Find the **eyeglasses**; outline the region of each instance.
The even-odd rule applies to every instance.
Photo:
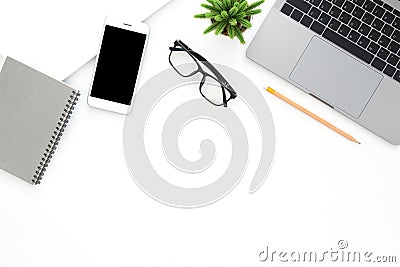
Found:
[[[174,47],[170,47],[169,62],[176,72],[183,77],[190,77],[198,73],[202,74],[202,77],[199,88],[201,95],[212,104],[216,106],[222,106],[227,107],[227,103],[231,100],[237,98],[237,93],[231,86],[217,69],[201,55],[189,48],[186,44],[179,40],[174,41]],[[217,89],[216,85],[221,87],[221,90]],[[203,67],[198,63],[200,62],[204,65]],[[186,63],[196,63],[194,64],[184,64]]]

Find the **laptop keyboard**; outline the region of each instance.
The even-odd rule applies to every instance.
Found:
[[[281,9],[281,12],[340,47],[384,74],[400,82],[400,11],[387,4],[380,0],[287,0]]]

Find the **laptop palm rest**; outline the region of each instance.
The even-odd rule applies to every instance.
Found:
[[[313,37],[311,41],[292,72],[289,76],[291,80],[300,85],[308,91],[329,104],[343,111],[356,118],[358,118],[381,81],[383,76],[357,60],[338,49],[327,42],[317,37]]]

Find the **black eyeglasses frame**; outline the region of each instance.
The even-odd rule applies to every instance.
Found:
[[[227,107],[227,103],[231,100],[236,98],[237,94],[236,92],[223,76],[211,63],[198,53],[189,48],[185,43],[180,40],[176,40],[174,43],[174,47],[170,47],[169,63],[174,69],[177,73],[183,77],[190,77],[198,73],[202,74],[202,78],[200,83],[199,90],[201,94],[207,101],[216,106],[222,106]],[[192,57],[197,66],[197,70],[195,70],[191,73],[187,75],[182,74],[174,65],[172,62],[171,57],[174,51],[179,51],[188,53],[190,57]],[[221,104],[217,104],[213,102],[204,95],[202,91],[202,88],[205,82],[206,77],[210,77],[216,81],[221,85],[223,100]],[[200,65],[199,61],[207,67],[213,74],[213,75],[205,71]],[[226,90],[229,94],[229,97],[227,98]]]

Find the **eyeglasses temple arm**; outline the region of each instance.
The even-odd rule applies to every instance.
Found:
[[[193,56],[194,56],[210,69],[216,76],[216,77],[224,82],[224,84],[229,86],[230,87],[227,87],[228,90],[233,93],[236,94],[236,92],[230,86],[229,84],[220,72],[207,60],[202,56],[196,52],[192,51],[190,51]]]
[[[223,81],[226,86],[226,90],[227,89],[233,94],[236,96],[237,95],[236,91],[232,88],[220,72],[206,59],[202,56],[196,52],[192,50],[187,46],[186,47],[186,44],[184,48],[176,47],[170,47],[168,48],[172,51],[184,51],[189,53],[199,60],[205,65],[215,74],[218,79]],[[184,45],[184,43],[182,41],[180,45]]]

